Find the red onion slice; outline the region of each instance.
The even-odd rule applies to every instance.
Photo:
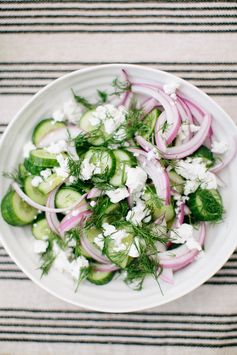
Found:
[[[217,173],[219,172],[230,163],[235,156],[236,154],[236,141],[231,139],[230,138],[230,142],[231,142],[229,146],[230,146],[229,152],[226,155],[222,161],[221,161],[213,167],[208,170],[212,172],[213,173]]]
[[[143,87],[139,87],[138,84],[133,84],[133,92],[143,94],[155,99],[156,100],[163,106],[166,115],[166,119],[168,124],[168,126],[166,134],[166,142],[169,146],[176,137],[178,133],[181,124],[181,120],[175,102],[167,95],[161,91],[160,91],[153,89],[148,85]]]
[[[166,268],[170,268],[175,270],[180,269],[191,263],[199,253],[198,249],[190,250],[184,245],[183,245],[173,250],[171,250],[161,253],[159,253],[160,264],[164,267]],[[206,231],[205,223],[200,223],[199,234],[198,240],[200,245],[203,245],[205,239]],[[172,257],[172,253],[176,255]]]
[[[80,199],[73,205],[69,207],[63,208],[52,208],[45,206],[39,204],[34,201],[28,196],[24,193],[18,184],[19,183],[13,182],[12,185],[12,187],[21,198],[27,203],[31,206],[35,208],[44,212],[55,213],[61,213],[66,212],[72,209],[85,198],[86,194],[82,195]]]
[[[162,272],[159,277],[160,277],[161,280],[165,282],[170,284],[174,284],[174,276],[173,271],[172,269],[164,268],[163,268]]]
[[[87,199],[97,198],[98,197],[102,195],[103,193],[103,191],[99,189],[94,187],[94,188],[91,189],[87,195]]]
[[[93,268],[95,271],[104,272],[111,272],[116,271],[120,269],[117,265],[111,264],[93,264]]]
[[[65,233],[65,232],[69,231],[73,228],[82,223],[87,218],[92,214],[92,212],[88,210],[88,206],[86,205],[81,205],[83,206],[79,206],[72,211],[67,215],[64,217],[59,226],[60,235],[63,237]]]
[[[60,140],[65,140],[67,141],[69,137],[74,138],[83,132],[80,128],[76,126],[71,124],[66,127],[59,128],[52,131],[42,138],[38,145],[41,148],[48,146],[53,143],[57,142]]]
[[[168,175],[164,168],[161,165],[158,160],[154,159],[148,160],[146,156],[145,158],[143,155],[138,155],[137,159],[141,166],[152,180],[156,189],[157,195],[163,200],[165,204],[169,204],[170,202],[170,184]]]
[[[46,219],[49,226],[53,233],[59,234],[59,227],[60,223],[57,217],[57,215],[58,214],[54,213],[45,212]],[[55,196],[58,190],[61,185],[60,185],[51,192],[48,197],[47,201],[46,206],[50,208],[55,208]]]
[[[85,235],[82,235],[80,239],[81,243],[82,246],[87,253],[95,260],[103,264],[111,264],[109,260],[104,256],[103,256],[101,252],[89,242]]]
[[[197,133],[187,142],[178,146],[172,147],[167,147],[165,151],[163,153],[162,151],[162,156],[167,159],[180,159],[190,155],[198,149],[203,143],[207,137],[208,136],[209,128],[210,130],[212,120],[210,115],[206,115]]]

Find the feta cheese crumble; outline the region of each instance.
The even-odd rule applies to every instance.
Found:
[[[183,223],[180,227],[175,229],[171,231],[170,235],[170,239],[171,237],[173,243],[178,244],[184,244],[191,250],[196,249],[200,251],[202,250],[201,246],[200,245],[194,237],[193,234],[194,231],[193,226],[185,223]]]
[[[82,110],[79,104],[73,99],[69,99],[69,100],[65,102],[61,108],[54,111],[52,115],[52,118],[56,121],[60,122],[66,120],[67,120],[72,123],[77,123],[81,117],[82,115]]]
[[[117,203],[129,196],[129,195],[128,191],[126,187],[122,187],[114,190],[110,190],[106,191],[106,195],[109,197],[111,202],[113,203]]]
[[[229,148],[229,145],[224,141],[219,141],[221,142],[215,141],[214,140],[211,146],[211,151],[216,154],[225,154]]]
[[[197,157],[195,158],[187,158],[184,160],[180,160],[176,162],[175,169],[176,172],[187,180],[184,186],[184,190],[185,196],[192,192],[196,191],[199,186],[204,189],[217,189],[217,181],[216,176],[212,173],[208,171],[205,163],[202,158]]]
[[[38,187],[39,186],[42,181],[43,183],[43,181],[42,177],[39,176],[35,176],[31,181],[31,185],[34,187]]]
[[[24,158],[28,158],[30,154],[31,151],[37,148],[36,147],[31,141],[29,142],[28,142],[24,145],[23,150],[23,156]]]
[[[163,89],[165,93],[171,97],[172,99],[176,99],[177,98],[176,94],[176,90],[179,89],[180,85],[178,82],[175,82],[171,83],[163,85]]]
[[[38,239],[34,240],[34,252],[38,254],[41,254],[45,252],[48,246],[48,241],[46,240],[36,240]]]
[[[56,158],[60,166],[61,167],[55,167],[54,170],[56,172],[57,176],[64,177],[62,178],[67,178],[69,176],[68,159],[69,158],[65,158],[62,154],[60,154],[56,156]]]
[[[129,221],[135,225],[141,225],[141,223],[144,219],[144,222],[148,223],[151,219],[150,211],[147,207],[145,203],[145,202],[140,199],[139,198],[136,202],[136,204],[132,209],[128,211],[126,218],[127,221]]]
[[[50,175],[51,177],[52,172],[51,169],[47,168],[47,169],[41,171],[40,174],[43,179],[47,179]]]
[[[49,146],[44,148],[47,152],[54,154],[57,154],[67,151],[67,142],[64,140],[59,140],[59,141],[55,143],[51,143]]]
[[[127,167],[126,169],[127,179],[125,184],[128,187],[131,194],[137,194],[139,195],[144,188],[147,179],[147,175],[146,173],[141,167],[137,166],[136,168]]]
[[[82,180],[89,180],[92,176],[94,172],[95,169],[95,165],[90,163],[90,159],[88,158],[84,158],[81,165],[80,176]]]
[[[105,104],[107,105],[102,105],[97,107],[91,116],[90,121],[90,123],[94,126],[98,126],[101,124],[103,124],[105,132],[110,135],[120,126],[124,123],[126,116],[126,112],[125,108],[121,106],[119,107],[118,108],[111,104]],[[118,133],[117,131],[118,136],[119,135],[123,134],[123,132]]]

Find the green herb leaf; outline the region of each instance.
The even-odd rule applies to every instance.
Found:
[[[99,103],[106,103],[108,99],[108,95],[107,92],[99,90],[97,90],[97,93],[100,99]]]
[[[91,110],[95,108],[95,105],[91,103],[85,98],[81,96],[75,94],[73,90],[71,89],[75,100],[86,108],[86,109]]]

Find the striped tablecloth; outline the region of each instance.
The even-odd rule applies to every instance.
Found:
[[[0,134],[3,132],[8,123],[23,104],[39,89],[54,79],[73,70],[103,63],[124,62],[140,64],[166,70],[184,78],[201,88],[209,94],[236,120],[237,72],[237,19],[237,1],[220,2],[216,1],[73,1],[26,1],[0,1]],[[179,300],[152,310],[127,314],[106,314],[79,309],[57,300],[35,285],[23,274],[0,245],[0,354],[81,354],[131,354],[141,351],[145,354],[237,354],[237,252],[233,255],[224,267],[207,283],[195,291]]]

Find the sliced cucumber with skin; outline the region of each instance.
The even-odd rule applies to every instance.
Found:
[[[55,204],[57,208],[65,208],[69,207],[73,205],[78,201],[79,201],[82,195],[75,189],[68,187],[63,187],[58,190],[58,191],[55,198]]]
[[[216,221],[221,220],[223,215],[224,211],[222,200],[218,190],[213,189],[209,190],[205,189],[199,189],[195,192],[190,194],[187,204],[190,209],[192,215],[196,221]]]
[[[42,170],[42,167],[39,167],[35,165],[27,158],[28,159],[25,159],[23,164],[24,164],[25,169],[32,175],[36,175],[35,176],[40,174],[40,173],[44,168]]]
[[[165,205],[160,208],[154,208],[153,213],[154,219],[157,219],[163,215],[165,216],[166,223],[172,220],[175,216],[175,213],[174,206],[171,204],[168,205]]]
[[[113,263],[117,265],[123,269],[124,268],[125,268],[131,259],[131,258],[128,254],[128,253],[133,242],[134,236],[133,234],[130,226],[117,230],[124,230],[127,234],[127,236],[123,238],[121,242],[124,246],[124,250],[118,251],[117,249],[116,242],[111,235],[105,238],[104,251],[106,255],[111,261]]]
[[[90,110],[86,112],[85,113],[81,118],[79,123],[79,127],[84,131],[88,133],[91,133],[91,137],[88,138],[88,141],[93,145],[97,146],[101,145],[105,142],[107,137],[106,136],[103,130],[101,129],[102,127],[95,126],[91,125],[90,120],[90,119],[95,111],[94,110]],[[96,132],[95,136],[93,133],[94,132],[95,133]]]
[[[39,143],[42,139],[45,136],[49,133],[59,128],[65,127],[66,126],[65,123],[61,122],[58,122],[50,118],[46,119],[44,119],[39,122],[34,129],[32,136],[32,140],[35,145],[38,146]]]
[[[43,194],[38,188],[33,186],[32,183],[33,178],[32,176],[28,176],[24,181],[24,190],[27,195],[34,201],[42,205],[46,205],[47,197],[47,195]]]
[[[53,190],[58,186],[63,183],[64,179],[63,177],[59,176],[56,173],[51,175],[42,182],[39,184],[38,189],[41,193],[46,194],[46,195]]]
[[[93,269],[88,273],[87,280],[92,283],[98,285],[104,285],[108,283],[112,280],[115,273],[113,272],[105,272],[97,271]]]
[[[126,167],[130,167],[135,165],[135,161],[133,156],[131,153],[121,149],[120,149],[113,151],[116,161],[116,165],[114,174],[109,181],[111,185],[116,187],[124,185],[126,181],[127,177],[126,171]]]
[[[100,234],[102,233],[101,231],[94,227],[89,228],[91,229],[87,229],[84,231],[84,235],[86,239],[87,237],[88,242],[95,248],[101,251],[97,244],[95,243],[94,242],[95,238]]]
[[[30,206],[20,198],[18,194],[14,191],[9,191],[5,196],[2,201],[1,206],[1,210],[2,216],[7,223],[14,226],[23,226],[32,223],[36,217],[38,212],[36,209]]]
[[[55,154],[50,153],[43,149],[35,149],[30,152],[29,161],[32,165],[39,167],[42,169],[55,167],[60,165],[59,164]]]
[[[182,194],[184,190],[184,188],[185,180],[179,175],[175,172],[173,171],[169,171],[168,174],[171,183],[171,187],[173,187],[178,193]]]
[[[52,231],[50,229],[46,219],[44,218],[43,218],[33,224],[32,229],[32,233],[35,238],[39,240],[43,240],[47,238],[48,239],[53,235]]]
[[[91,165],[94,165],[98,170],[98,174],[95,169],[93,176],[102,176],[106,175],[107,179],[114,175],[116,163],[115,157],[112,151],[108,149],[104,148],[92,148],[88,150],[84,156],[84,159],[89,161]],[[82,163],[83,165],[83,160]]]
[[[18,170],[20,179],[23,181],[24,181],[25,177],[26,179],[28,175],[29,177],[29,173],[28,171],[25,167],[24,164],[19,164]]]

